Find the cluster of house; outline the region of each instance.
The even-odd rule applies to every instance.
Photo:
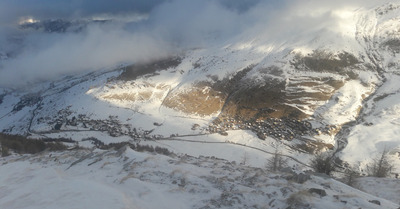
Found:
[[[236,130],[240,129],[245,130],[250,130],[257,134],[259,138],[264,140],[267,136],[278,139],[285,140],[292,140],[299,136],[309,135],[330,134],[338,129],[334,126],[327,126],[323,128],[317,129],[313,129],[313,128],[310,122],[286,118],[278,119],[280,118],[268,118],[263,120],[247,121],[245,122],[241,120],[233,119],[228,119],[220,121],[213,123],[205,130],[211,133],[219,133],[223,135],[227,135],[226,131],[231,130]]]
[[[206,133],[218,133],[222,135],[228,135],[227,131],[232,130],[250,130],[257,134],[258,138],[265,140],[267,136],[270,137],[281,140],[286,140],[290,141],[297,137],[300,137],[306,135],[318,135],[323,134],[334,135],[339,129],[335,126],[326,126],[322,128],[313,128],[310,122],[306,121],[298,120],[287,118],[270,118],[246,121],[234,118],[230,118],[211,123],[207,128],[203,129]],[[163,138],[163,136],[157,135],[151,135],[152,131],[141,130],[137,131],[136,128],[132,128],[130,124],[121,124],[117,117],[110,116],[110,119],[100,120],[95,120],[88,118],[85,114],[81,114],[76,117],[69,118],[58,118],[55,122],[54,130],[59,130],[63,129],[62,126],[79,127],[84,129],[80,130],[92,130],[106,132],[111,136],[116,137],[124,135],[129,136],[134,139],[154,139]],[[197,123],[192,128],[193,131],[201,128]],[[163,124],[154,123],[155,126],[160,126]],[[173,137],[177,135],[174,134],[169,137]]]
[[[131,129],[130,124],[121,124],[117,118],[111,117],[109,119],[101,120],[97,120],[89,119],[85,114],[79,114],[76,118],[74,115],[71,119],[67,118],[62,118],[56,119],[54,129],[57,130],[61,130],[63,125],[67,127],[79,127],[84,129],[82,130],[92,130],[106,132],[112,137],[116,137],[124,135],[128,135],[133,137],[140,138],[139,134],[137,134],[136,129]]]

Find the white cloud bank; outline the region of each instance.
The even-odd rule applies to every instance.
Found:
[[[301,36],[304,31],[346,26],[340,22],[344,20],[336,10],[351,11],[364,6],[375,6],[385,3],[371,0],[338,1],[318,0],[265,0],[236,0],[232,1],[222,0],[142,0],[136,1],[122,0],[109,2],[105,0],[94,1],[74,0],[70,1],[52,0],[5,0],[0,3],[0,51],[13,51],[15,55],[6,60],[0,61],[0,87],[16,87],[28,83],[57,78],[62,75],[111,67],[121,63],[131,63],[145,61],[167,56],[188,48],[211,45],[217,41],[226,40],[249,31],[260,34],[267,40],[272,39],[292,39],[296,36]],[[101,24],[91,24],[78,32],[55,33],[21,30],[14,27],[22,18],[36,20],[63,18],[68,20],[112,18],[117,20]],[[136,17],[147,17],[142,19]]]

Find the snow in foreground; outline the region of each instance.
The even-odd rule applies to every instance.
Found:
[[[11,156],[0,159],[0,208],[28,208],[32,209],[57,208],[165,208],[386,208],[396,208],[400,206],[391,202],[359,191],[327,177],[312,175],[307,180],[308,174],[300,175],[293,172],[276,173],[253,167],[212,157],[193,157],[186,155],[177,156],[173,154],[169,156],[144,152],[138,152],[127,147],[117,150],[75,150],[56,153],[43,153],[32,156]]]

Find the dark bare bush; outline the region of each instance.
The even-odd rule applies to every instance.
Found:
[[[141,152],[147,151],[148,152],[154,152],[154,147],[149,145],[143,145],[137,144],[136,147],[136,151]]]
[[[329,175],[331,174],[331,172],[335,171],[336,168],[334,163],[333,156],[329,154],[318,154],[311,160],[310,165],[314,170],[315,172],[322,173]]]
[[[270,159],[267,160],[266,167],[269,171],[277,171],[282,169],[287,166],[288,159],[287,161],[283,155],[282,157],[282,153],[277,149],[275,149],[275,151],[273,155]]]
[[[349,167],[351,168],[346,168],[345,172],[344,170],[344,174],[343,183],[344,183],[350,186],[355,187],[357,186],[357,178],[360,177],[360,172],[353,167]]]
[[[372,163],[368,164],[367,167],[368,174],[371,176],[378,177],[385,177],[389,176],[391,171],[393,168],[393,163],[389,160],[388,155],[388,151],[386,150],[384,150],[381,154],[373,159]]]
[[[9,156],[10,155],[9,148],[3,145],[3,142],[1,145],[1,156],[4,157]]]
[[[156,146],[154,149],[156,153],[168,156],[172,155],[172,152],[170,151],[166,148],[164,148]]]

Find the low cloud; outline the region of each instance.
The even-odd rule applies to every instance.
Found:
[[[106,69],[124,63],[140,62],[149,60],[155,58],[168,56],[174,49],[161,40],[141,33],[131,33],[114,26],[93,26],[80,33],[62,34],[44,34],[34,37],[29,37],[28,42],[32,41],[36,42],[35,46],[29,47],[15,58],[7,60],[3,64],[3,69],[0,71],[2,75],[0,81],[3,86],[11,86],[23,84],[27,84],[48,79],[54,79],[60,76],[85,71],[90,71],[100,69]]]
[[[0,4],[0,53],[4,52],[9,54],[9,58],[0,62],[0,87],[16,87],[29,83],[56,78],[74,73],[109,68],[122,63],[130,63],[146,61],[174,54],[186,49],[196,47],[206,47],[214,45],[238,36],[256,36],[266,42],[271,41],[286,42],[302,36],[309,36],[309,31],[325,30],[336,27],[336,31],[340,30],[342,19],[334,12],[340,10],[353,11],[366,5],[373,6],[379,4],[372,0],[338,1],[316,0],[193,0],[141,0],[135,1],[125,0],[111,1],[101,0],[97,1],[73,0],[69,1],[59,0],[2,0]],[[20,30],[17,25],[21,20],[38,21],[58,18],[73,21],[110,19],[111,21],[87,25],[79,30],[60,33],[50,33],[38,30]]]

